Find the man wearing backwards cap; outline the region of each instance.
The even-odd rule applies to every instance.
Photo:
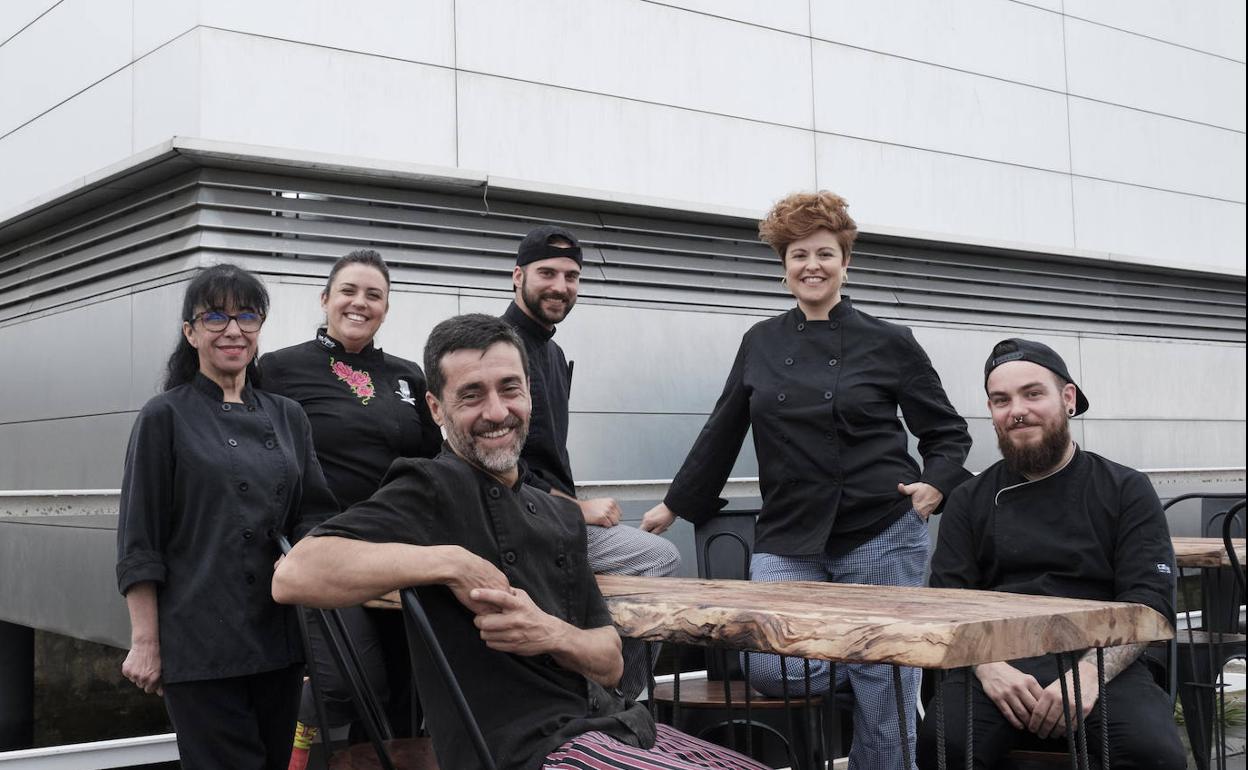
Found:
[[[520,243],[513,275],[514,300],[502,317],[520,333],[530,362],[532,408],[529,433],[521,455],[528,469],[525,482],[556,496],[572,499],[580,508],[588,530],[588,561],[594,573],[659,576],[671,575],[680,565],[679,551],[669,541],[636,528],[618,525],[621,512],[615,500],[608,498],[578,500],[566,446],[569,422],[568,405],[573,368],[552,338],[558,324],[566,318],[576,302],[583,259],[579,243],[573,233],[562,227],[547,224],[531,230]],[[648,679],[643,644],[635,640],[624,640],[625,671],[619,687],[629,698],[636,698]]]
[[[1002,460],[954,490],[947,501],[932,562],[932,587],[982,589],[1073,598],[1135,602],[1149,606],[1172,621],[1173,553],[1166,521],[1157,496],[1145,475],[1079,448],[1071,439],[1068,420],[1088,410],[1088,400],[1073,380],[1062,358],[1045,344],[1009,338],[997,344],[985,364],[985,389]],[[1010,750],[1065,735],[1060,681],[1053,656],[976,666],[973,679],[975,768],[996,768]],[[1172,716],[1169,696],[1156,684],[1141,655],[1143,644],[1108,648],[1104,654],[1112,768],[1186,768],[1186,760]],[[1100,746],[1101,732],[1096,654],[1090,650],[1078,664],[1088,746]],[[965,762],[965,709],[944,708],[949,766]],[[927,719],[919,734],[918,765],[924,769],[937,767],[935,719]],[[965,671],[960,671],[945,680],[945,704],[962,702]],[[1067,673],[1067,687],[1073,700],[1073,676]]]

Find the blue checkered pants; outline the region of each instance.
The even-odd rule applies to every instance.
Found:
[[[808,581],[907,586],[922,585],[929,548],[928,524],[912,509],[874,538],[844,556],[830,557],[823,555],[792,557],[756,552],[751,561],[751,579],[760,582]],[[853,740],[848,762],[851,770],[903,770],[903,761],[891,665],[845,664],[835,666],[838,686],[848,680],[854,692]],[[750,682],[755,689],[769,696],[780,696],[783,690],[779,655],[750,654]],[[920,677],[919,669],[901,668],[910,757],[914,758],[915,734],[915,703]],[[811,693],[828,693],[831,667],[826,661],[811,661]],[[785,667],[791,695],[804,695],[804,668],[801,659],[789,659]]]

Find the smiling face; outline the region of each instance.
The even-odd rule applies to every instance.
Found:
[[[568,257],[555,257],[515,267],[513,274],[513,285],[518,306],[529,316],[547,328],[552,328],[566,317],[576,303],[581,273],[580,264]],[[557,240],[552,245],[571,245]]]
[[[258,346],[259,331],[245,332],[241,330],[237,321],[231,318],[224,330],[217,332],[207,330],[200,315],[207,310],[217,310],[229,315],[236,315],[242,312],[259,312],[254,308],[247,307],[241,308],[232,303],[223,308],[207,308],[196,306],[194,316],[196,320],[183,323],[183,334],[187,341],[198,353],[200,371],[206,376],[224,387],[226,383],[244,375],[247,366],[255,357]]]
[[[1029,361],[1011,361],[994,368],[987,379],[988,403],[1000,450],[1009,467],[1024,475],[1031,477],[1041,476],[1057,469],[1071,446],[1068,415],[1075,407],[1075,385],[1060,383],[1053,371]]]
[[[389,287],[385,277],[377,268],[364,264],[348,264],[338,271],[329,289],[321,294],[321,306],[326,315],[328,334],[343,345],[348,352],[358,352],[371,343],[387,314]]]
[[[786,284],[808,319],[827,318],[828,313],[840,300],[840,290],[849,261],[835,235],[829,230],[821,228],[810,235],[789,244],[785,253],[784,263]]]
[[[518,460],[526,439],[531,406],[523,362],[517,347],[507,342],[496,342],[486,350],[462,349],[444,355],[438,364],[445,380],[440,397],[427,392],[427,399],[434,421],[445,428],[448,443],[459,456],[495,475],[510,485],[516,481]]]

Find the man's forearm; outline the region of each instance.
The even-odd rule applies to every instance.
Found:
[[[580,629],[568,624],[568,633],[562,636],[562,648],[551,652],[552,657],[564,668],[577,672],[606,687],[616,686],[622,676],[623,668],[620,639],[614,628],[610,626],[592,629]]]
[[[280,603],[326,608],[353,606],[403,587],[449,582],[455,575],[453,563],[455,546],[419,546],[395,543],[371,543],[336,537],[314,537],[301,540],[279,564],[273,576],[273,598]]]
[[[1140,643],[1104,648],[1104,678],[1107,683],[1113,679],[1124,670],[1141,655],[1147,645]],[[1090,666],[1091,671],[1096,672],[1097,658],[1096,649],[1091,649],[1081,658],[1080,663]]]

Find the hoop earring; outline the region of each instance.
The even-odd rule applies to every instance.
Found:
[[[1067,409],[1067,413],[1069,417],[1074,417],[1077,411],[1073,408]]]
[[[780,284],[786,286],[787,286],[787,276],[782,275],[779,280]]]

